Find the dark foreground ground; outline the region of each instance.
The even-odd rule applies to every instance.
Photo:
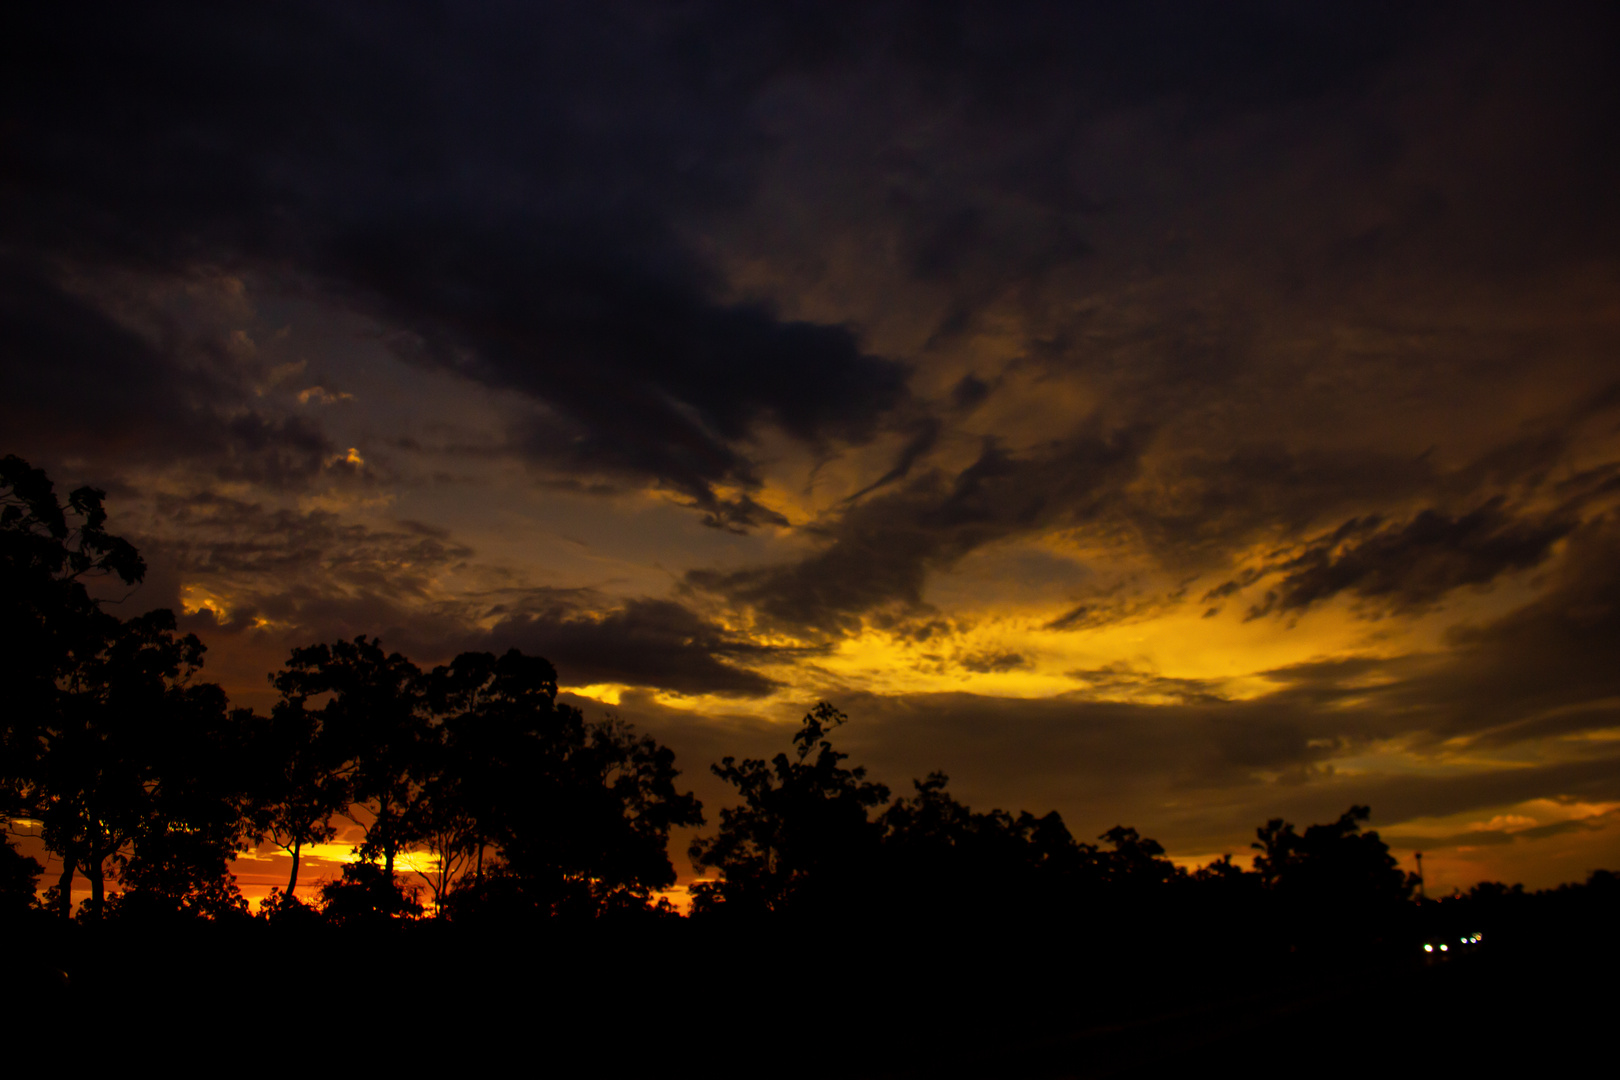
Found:
[[[69,1062],[127,1067],[146,1062],[186,1073],[495,1068],[518,1075],[925,1076],[1072,1077],[1150,1076],[1212,1071],[1257,1075],[1410,1075],[1420,1071],[1565,1069],[1609,1057],[1617,952],[1600,927],[1551,927],[1459,950],[1436,963],[1418,951],[1359,946],[1314,956],[1246,954],[1242,947],[1081,937],[1061,942],[1012,935],[965,945],[943,932],[874,938],[857,947],[845,936],[704,930],[684,924],[482,935],[437,928],[281,931],[255,923],[241,926],[107,927],[92,932],[13,927],[6,933],[7,1061],[29,1068]]]

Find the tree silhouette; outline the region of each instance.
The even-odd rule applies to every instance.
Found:
[[[367,861],[381,859],[385,876],[392,881],[399,854],[421,838],[424,762],[431,734],[420,669],[399,653],[385,653],[376,639],[364,638],[294,649],[286,666],[271,679],[284,698],[278,706],[290,727],[301,723],[296,714],[307,711],[310,698],[329,695],[319,710],[318,724],[324,757],[346,781],[348,805],[364,813],[353,818],[366,830],[360,853]]]
[[[884,836],[880,876],[883,892],[911,919],[926,911],[948,918],[1000,918],[1016,907],[1026,918],[1072,905],[1082,887],[1096,877],[1096,847],[1077,844],[1056,811],[1038,818],[1025,810],[1016,817],[1000,809],[977,813],[948,794],[946,775],[935,771],[922,781],[914,781],[915,795],[895,801],[881,817]]]
[[[290,855],[291,867],[287,884],[281,895],[285,903],[295,901],[303,848],[330,840],[337,833],[331,819],[349,808],[349,787],[342,757],[325,731],[322,713],[306,709],[306,699],[297,697],[277,702],[267,720],[255,718],[253,762],[257,772],[253,827],[256,840],[268,839]]]
[[[217,686],[190,681],[201,664],[203,646],[192,634],[177,638],[172,612],[157,610],[124,622],[112,621],[98,651],[78,661],[66,677],[54,711],[38,731],[39,756],[34,794],[46,845],[64,859],[55,897],[59,912],[67,914],[73,873],[81,869],[92,886],[88,917],[99,918],[104,909],[107,863],[140,836],[153,837],[162,829],[189,827],[186,823],[164,819],[161,801],[153,796],[164,785],[165,749],[175,728],[190,730],[223,723],[225,697]]]
[[[246,913],[247,906],[228,867],[231,861],[251,840],[256,774],[250,763],[255,752],[253,715],[247,710],[227,711],[225,694],[214,684],[200,684],[188,690],[145,735],[146,751],[150,764],[146,808],[128,854],[120,854],[120,916],[177,914],[215,918]]]
[[[441,714],[445,767],[434,780],[430,802],[441,868],[458,853],[473,866],[473,880],[451,894],[453,910],[464,915],[483,910],[601,913],[614,908],[645,908],[652,892],[676,880],[667,855],[668,832],[673,826],[702,824],[701,806],[691,794],[676,791],[673,752],[618,721],[588,723],[577,709],[556,703],[556,674],[549,662],[511,650],[498,659],[488,653],[467,653],[432,673],[432,697]],[[485,873],[483,851],[493,846],[499,861]]]
[[[194,635],[177,636],[173,612],[157,610],[124,622],[103,611],[84,581],[103,574],[133,585],[142,579],[146,566],[132,545],[107,531],[102,491],[85,487],[72,492],[64,509],[43,472],[10,455],[0,462],[0,630],[9,645],[0,658],[8,693],[0,783],[7,813],[28,812],[42,820],[45,845],[62,857],[62,870],[51,895],[58,913],[70,914],[73,878],[82,871],[92,887],[86,916],[99,919],[107,910],[106,879],[113,870],[145,897],[164,896],[185,907],[201,896],[232,896],[226,864],[241,842],[246,786],[225,696],[217,686],[194,680],[205,648]]]
[[[1184,871],[1163,857],[1165,853],[1163,846],[1151,838],[1143,838],[1133,827],[1117,826],[1098,837],[1111,845],[1112,851],[1103,853],[1099,861],[1105,883],[1122,893],[1128,891],[1138,892],[1167,884],[1184,876]]]
[[[1292,939],[1319,944],[1357,941],[1382,935],[1402,902],[1410,898],[1413,886],[1375,831],[1361,831],[1361,824],[1371,816],[1367,806],[1353,806],[1334,823],[1311,825],[1301,835],[1285,820],[1275,817],[1257,830],[1255,869],[1266,889],[1283,905],[1283,915]]]
[[[1354,902],[1408,898],[1411,886],[1375,830],[1363,832],[1360,825],[1371,816],[1368,806],[1353,806],[1333,823],[1308,826],[1303,835],[1297,834],[1293,825],[1277,817],[1256,831],[1259,839],[1252,846],[1262,853],[1255,858],[1255,868],[1267,886],[1275,890],[1324,897],[1349,897]]]
[[[37,882],[44,868],[37,860],[18,851],[7,837],[0,837],[0,920],[16,917],[34,906]]]
[[[403,886],[393,874],[374,862],[362,861],[344,864],[339,880],[322,884],[319,895],[322,911],[331,922],[338,926],[351,928],[419,917],[424,910],[418,899],[418,889]]]
[[[740,915],[847,906],[850,891],[862,888],[877,862],[883,829],[868,813],[889,800],[887,786],[865,780],[865,768],[843,768],[847,755],[833,749],[828,735],[848,719],[829,703],[819,702],[804,718],[793,738],[795,757],[781,753],[771,760],[725,758],[711,770],[738,790],[743,805],[721,811],[721,827],[716,836],[694,840],[689,851],[695,865],[720,869],[723,878],[694,886],[694,909],[706,913],[724,907]]]
[[[146,566],[131,544],[107,532],[103,491],[84,486],[71,493],[64,508],[45,473],[12,454],[0,460],[0,642],[0,684],[6,687],[7,705],[0,713],[0,816],[26,815],[36,809],[42,796],[37,773],[52,721],[59,713],[61,684],[71,677],[76,666],[101,649],[115,622],[89,594],[85,581],[110,575],[129,586],[143,579]]]
[[[511,831],[514,804],[522,800],[523,777],[513,772],[529,755],[529,746],[555,711],[556,672],[546,660],[511,651],[498,660],[490,653],[463,653],[449,665],[436,668],[429,675],[426,692],[436,721],[437,751],[429,774],[424,824],[427,847],[435,857],[435,871],[427,880],[440,904],[468,873],[474,892],[483,885],[486,853]]]

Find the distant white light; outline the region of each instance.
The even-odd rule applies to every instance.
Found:
[[[1432,953],[1434,950],[1434,946],[1431,944],[1424,944],[1423,948],[1425,952]]]
[[[1443,943],[1440,947],[1440,950],[1443,952],[1449,951],[1449,947]]]

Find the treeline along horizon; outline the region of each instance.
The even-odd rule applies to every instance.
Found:
[[[92,598],[84,582],[100,574],[134,586],[146,571],[136,548],[108,531],[102,491],[80,487],[62,505],[44,472],[11,455],[0,462],[0,540],[7,695],[0,786],[7,823],[31,819],[62,868],[41,899],[35,895],[43,867],[7,841],[0,850],[0,898],[8,919],[147,922],[251,919],[229,866],[238,853],[272,843],[290,856],[289,880],[262,903],[258,918],[283,925],[369,926],[426,918],[454,925],[668,919],[677,913],[658,894],[677,880],[667,852],[671,829],[706,824],[699,800],[679,788],[673,751],[615,719],[592,720],[557,698],[557,672],[540,656],[467,652],[429,671],[367,637],[295,648],[271,681],[281,696],[268,715],[231,707],[221,687],[198,679],[205,647],[164,609],[121,620]],[[1225,858],[1190,873],[1168,860],[1160,844],[1120,825],[1090,843],[1077,842],[1057,813],[974,811],[950,795],[946,776],[934,772],[899,799],[833,746],[844,714],[822,701],[773,760],[725,758],[711,768],[739,797],[689,849],[693,864],[719,873],[692,886],[692,919],[720,926],[856,926],[918,933],[943,926],[1072,927],[1080,915],[1118,927],[1174,919],[1255,949],[1407,949],[1428,925],[1413,917],[1416,878],[1401,871],[1360,807],[1302,832],[1278,818],[1260,826],[1252,871]],[[354,860],[308,904],[296,896],[303,855],[333,838],[339,815],[364,829]],[[1480,909],[1524,893],[1485,883],[1471,897]],[[402,856],[430,854],[430,870],[401,875]],[[73,915],[75,878],[88,880],[90,897]]]

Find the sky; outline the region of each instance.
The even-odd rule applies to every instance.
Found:
[[[0,103],[0,450],[107,493],[112,526],[147,557],[147,580],[109,611],[172,607],[209,648],[205,670],[241,706],[270,707],[269,675],[295,646],[368,634],[424,665],[513,646],[552,659],[570,702],[658,736],[715,819],[729,792],[707,770],[722,755],[774,755],[818,699],[848,714],[838,744],[900,795],[934,769],[975,809],[1058,810],[1081,841],[1124,822],[1188,865],[1248,851],[1257,825],[1278,816],[1305,826],[1362,804],[1407,870],[1422,850],[1430,895],[1489,879],[1545,887],[1620,864],[1620,86],[1620,13],[1611,4],[1199,3],[323,3],[30,6],[5,15]],[[247,887],[279,881],[284,866],[266,854],[237,863]]]

